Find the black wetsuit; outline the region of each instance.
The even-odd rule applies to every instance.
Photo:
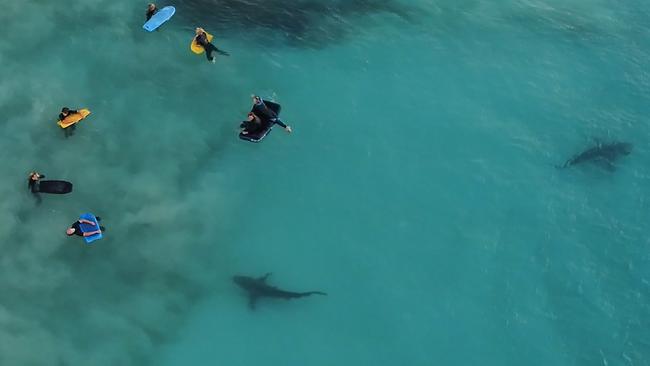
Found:
[[[214,51],[218,52],[220,54],[224,55],[228,55],[228,53],[219,49],[211,43],[208,40],[207,35],[204,31],[202,33],[196,36],[195,39],[197,44],[202,46],[204,49],[208,60],[211,61],[213,60],[212,53]]]
[[[38,186],[38,180],[34,180],[30,178],[28,178],[28,187],[31,191],[32,193],[36,193],[39,191]],[[45,176],[41,176],[41,178],[43,177]]]
[[[277,114],[262,102],[258,104],[254,104],[253,109],[254,113],[264,118],[263,119],[271,121],[271,122],[279,125],[284,128],[288,126],[278,118]]]
[[[78,111],[76,110],[69,110],[68,114],[66,115],[65,115],[62,113],[59,114],[59,120],[62,120],[71,115],[74,114],[78,113]]]
[[[256,134],[262,131],[264,127],[264,125],[261,121],[257,121],[253,120],[253,121],[246,120],[241,123],[240,127],[244,128],[245,132],[248,134]]]
[[[153,11],[148,9],[146,13],[146,21],[149,21],[153,15],[157,13],[158,11],[158,9],[154,7]]]
[[[80,226],[80,223],[77,219],[70,227],[74,229],[76,229],[75,230],[74,234],[79,236],[83,236],[83,233]]]
[[[39,192],[39,180],[34,180],[30,178],[28,178],[28,187],[33,195],[37,199],[37,203],[40,204],[42,199],[41,198]],[[44,175],[41,175],[39,179],[45,177]]]
[[[65,137],[72,136],[76,127],[76,124],[73,124],[64,129]],[[63,120],[70,115],[78,113],[78,111],[76,110],[69,110],[68,114],[66,116],[62,113],[59,114],[59,120],[61,121]]]

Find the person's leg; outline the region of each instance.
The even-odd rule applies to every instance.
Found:
[[[216,52],[220,54],[220,55],[229,56],[229,53],[225,51],[219,49],[215,46],[214,48]]]
[[[205,48],[206,58],[207,56],[208,61],[213,61],[214,57],[213,59],[212,53],[216,47],[210,43],[208,43],[208,44]]]

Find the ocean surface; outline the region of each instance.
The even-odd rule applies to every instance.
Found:
[[[157,365],[299,366],[366,365],[650,365],[650,2],[639,0],[284,0],[215,0],[159,2],[176,7],[176,15],[153,34],[142,30],[146,2],[127,0],[0,0],[0,250],[0,365]],[[282,118],[294,129],[291,135],[277,127],[258,145],[237,139],[238,125],[250,108],[252,92],[283,104]],[[320,290],[329,294],[290,301],[262,299],[252,312],[245,293],[230,280],[233,275],[261,276],[269,271],[269,284],[296,291]],[[610,166],[597,162],[556,169],[571,157],[600,143],[629,142],[634,150]],[[99,214],[106,229],[104,238],[89,247],[78,237],[67,237],[64,230],[83,212]],[[75,184],[70,195],[45,195],[39,205],[25,185],[31,170]],[[196,25],[215,35],[214,45],[231,53],[212,63],[188,50]],[[55,122],[62,106],[92,110],[68,139]]]

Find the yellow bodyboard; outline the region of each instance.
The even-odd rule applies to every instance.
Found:
[[[80,109],[77,113],[69,115],[65,118],[64,119],[57,122],[58,125],[62,128],[66,128],[82,120],[88,116],[90,114],[91,114],[90,110],[86,109]]]
[[[190,47],[191,51],[195,53],[196,54],[200,54],[204,52],[205,51],[203,47],[195,42],[196,37],[195,36],[192,40]],[[208,42],[211,42],[213,38],[214,37],[210,34],[206,32]]]

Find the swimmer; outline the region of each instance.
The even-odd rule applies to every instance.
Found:
[[[251,112],[249,112],[247,116],[247,120],[242,122],[240,126],[241,128],[241,133],[245,135],[251,133],[255,134],[259,132],[262,128],[262,121],[258,116]]]
[[[37,200],[37,203],[40,204],[42,200],[41,199],[39,192],[39,183],[40,179],[45,177],[45,175],[41,175],[41,174],[35,171],[34,171],[29,174],[28,179],[28,187]]]
[[[96,230],[84,233],[81,230],[80,224],[84,223],[93,226],[97,226],[94,222],[87,220],[83,219],[79,219],[72,224],[66,231],[67,236],[76,235],[86,237],[98,234],[105,230],[105,228],[101,226]],[[96,217],[97,221],[101,221],[101,217]]]
[[[59,115],[59,121],[63,120],[67,117],[73,114],[77,114],[79,112],[76,110],[72,110],[67,107],[63,107],[60,114]],[[76,127],[76,125],[74,124],[64,129],[65,136],[66,138],[73,135]]]
[[[265,117],[274,123],[279,125],[284,128],[286,132],[291,133],[293,129],[280,120],[275,112],[266,106],[266,105],[260,97],[255,95],[251,95],[253,102],[253,110],[259,114]]]
[[[158,11],[158,10],[155,4],[151,3],[147,5],[148,6],[146,14],[146,21],[149,21],[153,15],[157,13]]]
[[[41,178],[43,178],[46,176],[34,171],[29,174],[28,179],[28,187],[32,192],[37,191],[37,184]]]
[[[214,57],[212,57],[212,52],[215,51],[220,54],[225,56],[229,56],[229,53],[219,49],[211,43],[208,40],[207,34],[204,29],[199,27],[195,29],[195,35],[196,33],[195,39],[196,43],[204,48],[208,61],[215,63],[214,62],[216,61]]]
[[[72,110],[67,107],[63,107],[59,116],[59,119],[60,121],[73,114],[77,114],[79,112],[76,110]]]

